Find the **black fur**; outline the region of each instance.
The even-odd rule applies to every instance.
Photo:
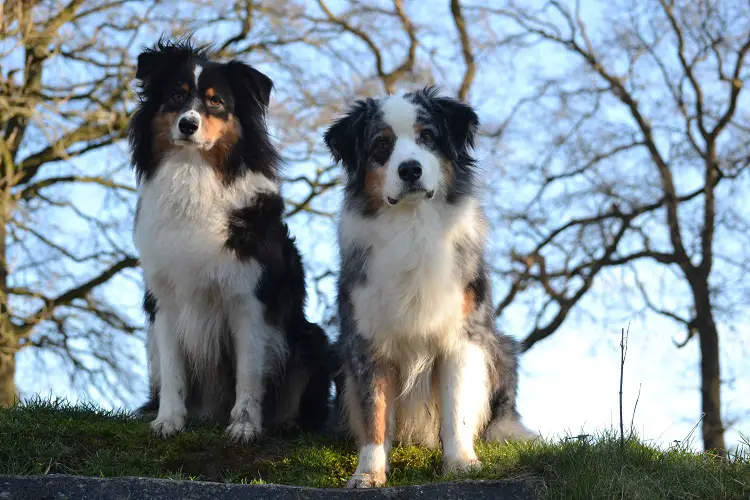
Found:
[[[213,78],[230,89],[227,110],[238,118],[243,130],[243,139],[232,148],[227,163],[222,167],[226,175],[225,180],[228,184],[249,170],[260,173],[274,180],[278,180],[280,158],[269,137],[265,118],[273,83],[267,76],[241,61],[233,60],[226,64],[220,64],[209,60],[209,46],[194,46],[189,37],[176,41],[169,41],[161,37],[152,48],[147,48],[139,55],[136,77],[140,82],[138,95],[140,100],[139,106],[130,121],[129,134],[132,161],[139,181],[150,179],[155,172],[153,132],[151,125],[158,111],[170,96],[166,91],[176,83],[181,74],[192,71],[196,63],[203,65]]]
[[[270,420],[287,395],[287,382],[297,375],[307,381],[300,399],[296,426],[308,430],[320,429],[327,419],[331,379],[329,343],[325,332],[318,326],[308,321],[305,314],[306,292],[303,262],[285,222],[283,198],[277,193],[259,192],[249,203],[226,214],[227,237],[223,251],[234,254],[239,265],[260,264],[262,274],[253,292],[264,307],[266,321],[277,328],[286,340],[288,355],[281,375],[268,377],[263,403],[263,418]],[[170,91],[183,74],[181,85],[198,62],[204,68],[200,78],[210,78],[211,87],[222,89],[225,104],[223,112],[237,117],[241,125],[241,135],[227,156],[226,165],[221,165],[222,181],[228,187],[245,175],[253,172],[279,183],[280,158],[268,135],[265,118],[273,83],[267,76],[238,60],[223,64],[211,61],[208,47],[195,47],[189,38],[172,42],[161,38],[154,47],[146,49],[138,58],[137,77],[140,81],[140,103],[131,120],[129,131],[132,160],[139,182],[148,184],[161,166],[161,159],[155,155],[152,123],[171,95]],[[215,397],[220,421],[226,420],[234,400],[234,356],[231,349],[223,349],[216,379],[207,380],[199,374],[192,373],[185,400],[188,411],[200,407],[202,398]],[[154,323],[159,301],[148,287],[142,302],[149,324]],[[141,413],[158,411],[158,388],[152,385],[149,401],[140,409]],[[211,335],[226,335],[226,332],[205,332]],[[139,208],[135,221],[144,216]]]

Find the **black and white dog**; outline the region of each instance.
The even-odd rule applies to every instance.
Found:
[[[147,286],[144,305],[149,317],[148,352],[151,400],[145,407],[159,411],[151,426],[157,435],[167,436],[183,429],[187,417],[230,422],[226,433],[235,440],[246,441],[257,436],[263,426],[315,428],[323,425],[327,417],[330,383],[327,336],[318,326],[307,321],[304,311],[306,294],[302,260],[283,218],[284,205],[280,192],[279,155],[269,139],[265,118],[273,83],[266,75],[238,60],[223,64],[210,60],[206,48],[194,48],[188,40],[159,42],[139,55],[136,78],[140,81],[140,103],[130,123],[129,138],[140,191],[134,231]]]
[[[338,288],[340,331],[338,346],[343,370],[340,402],[359,447],[358,468],[347,486],[358,488],[384,485],[391,441],[414,442],[433,447],[442,442],[444,471],[463,471],[478,464],[473,439],[481,436],[489,440],[530,437],[516,410],[517,372],[517,346],[513,340],[495,331],[490,284],[484,256],[487,227],[476,193],[476,164],[471,152],[479,120],[473,108],[456,100],[439,96],[434,87],[403,95],[358,101],[325,132],[325,142],[335,159],[342,161],[346,171],[345,199],[338,230],[341,264]]]

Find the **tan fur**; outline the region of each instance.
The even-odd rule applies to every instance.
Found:
[[[159,112],[154,118],[152,122],[152,131],[154,135],[153,148],[153,152],[157,159],[161,159],[173,148],[172,139],[172,127],[179,114],[173,112],[166,112],[168,113]]]
[[[352,376],[347,369],[346,378],[346,382],[344,388],[344,411],[348,420],[349,426],[358,447],[363,446],[367,441],[367,426],[363,415],[360,401],[361,397],[357,389],[357,385]]]
[[[213,167],[216,174],[220,179],[224,180],[226,178],[224,168],[232,147],[241,138],[241,128],[238,121],[231,114],[227,121],[215,117],[207,116],[202,117],[205,132],[204,136],[207,141],[211,141],[214,145],[208,150],[201,150],[201,155],[206,162]]]
[[[476,296],[475,292],[471,289],[466,289],[464,292],[463,309],[463,313],[464,317],[469,316],[476,308]]]
[[[378,210],[383,204],[383,189],[385,182],[386,169],[383,167],[378,167],[374,170],[371,170],[366,173],[365,182],[365,193],[366,191],[370,210]]]
[[[370,411],[362,407],[362,396],[357,389],[357,385],[347,368],[344,399],[345,407],[350,426],[359,447],[368,444],[383,445],[393,431],[392,427],[393,409],[396,387],[396,378],[392,371],[387,369],[382,369],[376,376],[372,395],[375,402],[374,408]]]

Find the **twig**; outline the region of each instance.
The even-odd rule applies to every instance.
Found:
[[[639,400],[642,386],[642,384],[639,384],[639,389],[637,397],[635,403],[632,416],[631,418],[630,437],[629,437],[631,440],[634,434],[634,420]]]
[[[629,323],[628,328],[621,330],[621,340],[620,344],[621,352],[620,375],[619,394],[619,411],[620,433],[620,445],[623,449],[625,444],[623,413],[623,394],[624,368],[627,351],[627,343],[629,332]]]

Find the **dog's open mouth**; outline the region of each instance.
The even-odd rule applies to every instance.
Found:
[[[402,201],[407,200],[433,199],[435,192],[435,190],[429,191],[424,188],[420,186],[419,187],[415,186],[416,187],[411,187],[399,194],[398,198],[387,197],[387,200],[390,205],[395,205]]]

